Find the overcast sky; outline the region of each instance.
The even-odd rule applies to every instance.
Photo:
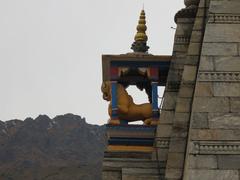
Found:
[[[171,26],[175,27],[174,18],[175,13],[184,6],[182,0],[169,0],[165,1],[157,0],[0,0],[0,93],[0,120],[9,120],[14,118],[21,119],[28,117],[36,117],[40,114],[45,114],[51,117],[67,113],[74,113],[86,118],[87,122],[94,124],[101,124],[106,123],[108,118],[107,111],[108,103],[103,100],[100,88],[102,80],[101,61],[101,54],[119,54],[131,52],[130,47],[133,41],[140,12],[144,2],[148,28],[147,32],[149,39],[150,53],[163,55],[172,53],[174,31]]]

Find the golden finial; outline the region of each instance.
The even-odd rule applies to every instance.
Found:
[[[143,8],[140,15],[140,18],[138,22],[137,28],[137,32],[134,39],[135,41],[132,45],[132,50],[133,48],[134,52],[147,52],[148,48],[149,48],[146,44],[146,43],[148,39],[147,35],[146,34],[147,27],[146,25],[146,21],[145,12]]]
[[[143,10],[142,9],[141,13],[139,21],[138,20],[137,32],[135,36],[135,41],[144,41],[146,42],[148,38],[147,39],[146,31],[147,29],[145,17],[145,11]]]

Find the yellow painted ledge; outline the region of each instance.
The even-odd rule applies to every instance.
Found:
[[[107,150],[108,151],[112,152],[116,151],[121,152],[127,151],[128,152],[134,151],[132,152],[153,152],[154,150],[154,148],[153,147],[141,146],[132,146],[116,145],[108,145]]]

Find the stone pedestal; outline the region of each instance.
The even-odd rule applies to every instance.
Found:
[[[155,150],[154,140],[155,136],[156,126],[134,125],[107,125],[107,129],[108,145],[104,156],[102,180],[140,180],[146,178],[152,180],[159,179],[160,176],[163,176],[163,174],[160,170],[163,165],[156,161],[152,160],[152,154]]]

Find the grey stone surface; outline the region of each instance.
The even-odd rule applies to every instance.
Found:
[[[229,112],[230,107],[229,106],[229,99],[224,97],[196,97],[193,103],[193,111],[196,112]]]
[[[185,60],[185,65],[196,66],[198,65],[199,57],[196,55],[188,55]]]
[[[120,169],[124,167],[127,168],[135,167],[136,168],[156,168],[158,164],[156,162],[149,160],[140,159],[124,158],[104,158],[103,165],[104,168],[108,168],[108,167],[117,169],[121,168]]]
[[[182,179],[183,169],[166,169],[166,175],[165,176],[167,180],[173,180],[180,179],[178,180]]]
[[[197,17],[195,20],[194,27],[193,26],[193,31],[201,31],[203,28],[204,20],[203,22],[202,18]]]
[[[164,97],[163,108],[165,110],[171,110],[175,109],[176,104],[176,100],[177,94],[176,92],[166,92]]]
[[[160,171],[158,168],[150,168],[152,169],[146,168],[137,168],[133,167],[131,168],[123,168],[122,170],[122,174],[133,174],[144,175],[148,174],[151,175],[149,174],[154,175],[159,175]]]
[[[192,118],[191,122],[192,120],[191,128],[196,129],[202,129],[206,128],[207,130],[208,126],[208,114],[206,113],[193,113]]]
[[[188,50],[188,55],[199,55],[201,47],[201,44],[198,42],[193,42],[195,43],[190,43]]]
[[[225,82],[214,82],[213,84],[213,88],[214,96],[231,97],[239,97],[240,95],[240,83],[234,82],[235,83]]]
[[[230,106],[231,112],[240,112],[240,98],[239,97],[237,98],[230,98]]]
[[[178,153],[183,153],[185,152],[186,144],[186,139],[184,138],[174,138],[176,139],[171,139],[169,148],[169,152]]]
[[[187,98],[188,96],[188,98],[192,97],[193,93],[193,89],[194,89],[193,85],[182,85],[179,91],[178,97],[179,96],[180,97]]]
[[[103,171],[102,174],[102,180],[122,180],[121,171]]]
[[[192,32],[191,38],[191,42],[193,43],[197,43],[201,41],[202,36],[202,32],[198,30],[196,30]]]
[[[218,165],[217,167],[217,157],[214,155],[200,155],[192,156],[194,155],[189,155],[189,168],[192,169],[217,169]]]
[[[189,22],[185,23],[178,24],[175,34],[175,36],[179,36],[190,37],[190,36],[192,32],[191,29],[192,31],[192,27],[194,22],[192,20],[188,21],[190,20],[186,18],[185,20],[189,20],[187,21]],[[184,21],[183,18],[182,21]]]
[[[166,169],[167,168],[176,168],[174,169],[178,168],[182,168],[183,167],[184,159],[184,154],[182,153],[168,153],[168,160]]]
[[[214,95],[213,92],[213,86],[211,82],[197,82],[195,92],[195,96],[200,97],[212,97]]]
[[[140,175],[142,176],[135,174],[137,175],[127,175],[123,174],[123,176],[121,180],[147,180],[145,179],[150,180],[159,180],[159,176],[153,175]]]
[[[191,129],[191,135],[190,133],[191,139],[192,140],[198,140],[215,141],[220,140],[218,141],[225,140],[239,140],[240,138],[240,131],[238,130],[234,130],[216,129]]]
[[[181,129],[187,129],[187,128],[189,121],[189,113],[182,113],[177,112],[175,113],[174,126],[175,130],[176,128]]]
[[[240,169],[240,155],[218,155],[218,168],[221,169]]]
[[[157,137],[170,137],[172,132],[172,125],[160,124],[162,125],[158,126],[157,133]]]
[[[187,52],[188,48],[188,45],[186,44],[175,44],[173,50],[175,52],[183,52],[183,53]]]
[[[240,42],[240,33],[239,28],[240,30],[240,24],[208,24],[207,28],[206,29],[205,38],[205,42],[226,42],[224,43],[231,42]]]
[[[240,71],[240,57],[238,56],[235,57],[231,56],[227,56],[225,57],[214,57],[215,70],[218,71]]]
[[[165,148],[163,149],[164,148],[159,148],[156,155],[155,151],[153,154],[158,161],[165,161],[163,162],[167,161],[168,151],[169,150]]]
[[[163,111],[161,111],[160,120],[160,124],[172,124],[174,117],[174,111],[161,110]]]
[[[239,174],[237,170],[189,170],[189,180],[239,180]]]
[[[225,114],[221,113],[210,113],[208,116],[209,128],[212,129],[240,129],[240,114],[236,113],[229,113]]]
[[[214,69],[214,60],[213,56],[201,56],[200,64],[199,69],[200,70],[209,71],[213,71]]]
[[[196,66],[185,65],[184,67],[182,81],[187,82],[194,82],[196,78],[196,74],[197,68]]]
[[[183,112],[181,113],[189,112],[191,107],[191,98],[178,98],[177,101],[176,108],[176,112]]]
[[[237,56],[238,54],[238,44],[236,43],[204,43],[203,46],[202,51],[202,55],[209,56]]]
[[[213,13],[216,13],[237,14],[239,13],[240,6],[240,2],[237,0],[212,0],[210,4],[209,11]]]

